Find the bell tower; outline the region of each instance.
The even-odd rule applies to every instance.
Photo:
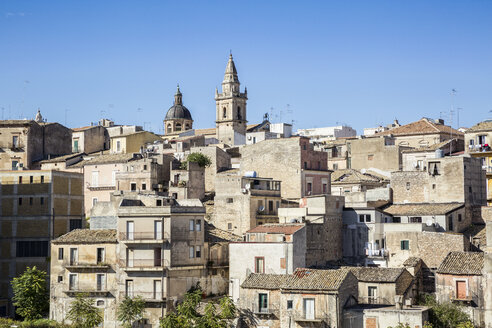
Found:
[[[226,68],[222,85],[222,92],[215,91],[216,109],[216,118],[217,138],[220,143],[231,145],[245,144],[246,126],[246,113],[247,91],[246,87],[243,93],[240,92],[240,83],[232,55],[230,54]]]

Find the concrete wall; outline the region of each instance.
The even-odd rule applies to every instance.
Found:
[[[402,151],[408,148],[395,145],[394,139],[387,137],[379,137],[377,138],[366,138],[351,140],[347,141],[350,161],[350,168],[357,169],[364,169],[375,168],[389,172],[401,170],[402,164]]]
[[[220,148],[216,146],[211,146],[207,147],[193,147],[190,149],[190,153],[198,152],[203,154],[209,157],[212,162],[210,166],[205,168],[205,191],[208,192],[215,191],[215,178],[218,172],[231,167],[231,157],[227,152]]]
[[[487,244],[485,250],[484,259],[483,280],[482,289],[486,291],[492,289],[492,207],[485,207],[481,209],[484,220],[486,223],[486,236]],[[484,293],[484,317],[485,327],[490,328],[492,327],[492,293]]]
[[[87,154],[108,149],[109,149],[109,135],[105,127],[97,125],[78,131],[73,131],[72,136],[72,150],[74,153],[83,152],[87,153]],[[78,146],[76,149],[76,145],[75,140]]]

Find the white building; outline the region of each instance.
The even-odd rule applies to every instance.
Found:
[[[330,139],[354,137],[356,136],[356,130],[348,126],[335,126],[331,127],[314,128],[306,129],[298,129],[297,134],[301,136],[305,136],[310,138],[314,141],[320,141],[324,139]]]

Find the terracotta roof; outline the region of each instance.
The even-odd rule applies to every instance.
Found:
[[[52,241],[53,244],[86,244],[109,243],[117,243],[116,230],[114,229],[93,230],[89,229],[75,229],[63,235]]]
[[[443,261],[436,272],[444,274],[469,275],[481,275],[484,265],[484,252],[463,252],[457,251],[455,252],[450,252]]]
[[[253,273],[248,276],[241,286],[243,288],[266,289],[271,290],[283,288],[281,287],[285,285],[286,280],[288,279],[289,275],[283,274],[259,274]]]
[[[404,260],[403,266],[408,267],[416,267],[422,260],[418,257],[409,257],[405,262]]]
[[[413,215],[417,216],[422,215],[422,216],[431,215],[443,215],[455,210],[465,205],[462,203],[419,203],[417,204],[394,204],[384,208],[384,211],[392,215],[413,216]]]
[[[36,123],[34,120],[0,120],[0,125],[24,125],[28,124],[30,125]]]
[[[213,225],[205,221],[205,237],[207,241],[211,243],[228,242],[238,242],[243,240],[243,238],[230,232],[217,228]]]
[[[463,133],[448,126],[443,124],[438,124],[433,122],[426,118],[422,118],[421,120],[414,122],[389,130],[377,133],[373,136],[390,135],[398,136],[413,135],[429,134],[446,133],[451,133],[455,135],[463,135]]]
[[[266,289],[274,290],[275,289],[300,290],[331,290],[335,291],[339,289],[350,270],[346,268],[343,268],[335,270],[325,270],[313,269],[299,268],[292,274],[287,275],[275,274],[250,274],[246,279],[241,286],[243,288]]]
[[[492,131],[492,120],[487,120],[476,124],[470,128],[468,129],[467,129],[465,133],[469,133],[483,131]]]
[[[195,135],[209,135],[216,134],[216,128],[210,128],[206,129],[195,129]]]
[[[273,233],[284,234],[289,235],[294,233],[304,227],[304,225],[300,224],[264,224],[256,227],[245,232],[250,233]]]
[[[372,267],[354,267],[350,269],[357,279],[358,281],[369,282],[375,282],[388,283],[395,282],[406,269],[404,268],[394,268]]]
[[[73,131],[77,132],[92,129],[90,128],[95,128],[101,126],[99,125],[91,125],[93,126],[88,126],[76,128],[72,128]]]
[[[63,162],[67,160],[71,159],[78,156],[82,156],[86,154],[84,153],[74,153],[72,154],[64,155],[49,159],[40,161],[39,163],[41,164],[48,163],[52,163]]]
[[[439,149],[444,148],[450,144],[451,142],[455,142],[456,144],[457,139],[450,139],[442,142],[425,147],[421,147],[412,149],[403,150],[402,152],[406,153],[423,152],[429,152],[434,151]]]
[[[370,183],[368,182],[378,183],[382,182],[383,178],[367,173],[363,173],[357,170],[353,169],[344,169],[342,170],[336,170],[331,174],[331,178],[332,184],[343,183],[361,183],[365,182]]]
[[[109,163],[126,163],[132,160],[140,158],[139,154],[135,153],[125,153],[123,154],[112,154],[102,155],[96,156],[90,159],[84,160],[78,163],[71,166],[71,168],[75,168],[82,167],[86,165],[111,164]]]

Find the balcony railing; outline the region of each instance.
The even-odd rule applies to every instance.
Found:
[[[76,283],[68,286],[68,290],[65,290],[65,293],[70,294],[78,294],[83,293],[91,295],[101,295],[99,296],[105,295],[109,293],[109,291],[106,285],[105,284],[101,284],[93,283],[92,284],[86,283],[80,283]]]
[[[141,297],[144,301],[149,302],[164,302],[166,301],[165,292],[161,291],[150,292],[132,291],[128,291],[126,292],[120,292],[120,297],[122,298],[127,297],[132,298]]]
[[[470,153],[483,152],[487,152],[492,150],[489,144],[479,144],[475,145],[469,145],[468,148]]]
[[[88,185],[87,188],[88,189],[92,191],[103,190],[115,190],[116,188],[116,186],[112,184],[110,185],[97,184],[95,185]]]
[[[258,303],[252,303],[250,309],[254,314],[259,315],[264,315],[269,316],[278,315],[278,307],[277,307],[274,305],[269,304],[267,307],[260,307]]]
[[[102,261],[97,261],[96,257],[83,257],[76,260],[72,260],[66,259],[68,260],[63,261],[63,266],[68,270],[73,272],[76,271],[105,271],[111,268],[111,266],[109,263]]]
[[[119,261],[120,266],[126,270],[160,270],[165,267],[169,267],[169,260],[163,259],[132,259],[134,260],[129,259],[123,260],[123,259]]]
[[[180,180],[182,181],[173,182],[175,181],[170,181],[170,186],[173,187],[186,187],[187,183],[186,181]]]
[[[121,241],[130,242],[157,242],[161,243],[164,240],[168,240],[170,236],[168,232],[158,232],[152,231],[154,232],[122,232],[119,234],[119,238]]]
[[[21,142],[17,142],[19,143],[9,143],[7,148],[13,151],[24,151],[24,149],[25,145]]]
[[[307,313],[304,311],[298,311],[294,310],[293,312],[292,310],[292,316],[295,322],[325,322],[329,324],[330,318],[328,314],[329,313],[315,311],[315,313]]]
[[[359,303],[362,304],[372,304],[387,305],[391,305],[395,303],[393,301],[392,303],[389,299],[379,296],[363,296],[359,297]]]
[[[371,257],[377,257],[384,258],[388,257],[389,253],[386,249],[372,249],[364,248],[366,256]]]

